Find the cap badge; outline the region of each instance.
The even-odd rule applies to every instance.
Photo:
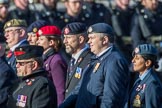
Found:
[[[70,32],[69,28],[65,28],[64,33],[64,34],[68,34]]]
[[[88,31],[89,33],[92,32],[93,29],[91,28],[93,27],[89,27]]]
[[[38,33],[40,35],[44,34],[43,33],[42,30],[39,30]]]
[[[9,22],[8,21],[7,26],[11,26],[11,22]]]
[[[135,53],[139,53],[139,48],[135,48]]]
[[[35,33],[39,30],[37,28],[33,28],[33,32]]]

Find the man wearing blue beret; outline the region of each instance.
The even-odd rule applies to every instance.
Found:
[[[157,51],[155,47],[153,45],[149,44],[141,44],[136,47],[133,52],[133,57],[132,61],[133,65],[133,71],[139,73],[139,77],[135,82],[131,90],[130,91],[128,101],[125,107],[128,108],[162,108],[162,84],[157,76],[154,71],[154,69],[158,67],[158,65],[156,61],[157,59]]]
[[[65,100],[64,105],[61,106],[61,108],[73,108],[69,105],[75,105],[75,108],[123,108],[125,103],[125,99],[128,91],[129,79],[129,73],[128,64],[125,58],[120,54],[118,50],[114,45],[114,33],[110,25],[109,25],[105,23],[98,23],[93,25],[88,28],[88,35],[89,41],[88,41],[90,48],[91,52],[95,54],[94,55],[91,60],[91,61],[87,66],[84,71],[84,76],[77,87],[75,89],[69,97]]]
[[[38,37],[36,36],[36,32],[38,32],[38,30],[42,27],[47,25],[48,23],[46,21],[42,20],[36,20],[38,21],[34,21],[32,24],[31,23],[27,29],[27,36],[28,34],[27,41],[28,41],[30,45],[36,45],[37,43]]]

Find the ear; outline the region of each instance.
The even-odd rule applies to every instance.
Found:
[[[152,61],[151,60],[147,60],[145,63],[146,67],[150,67],[152,63]]]
[[[55,43],[54,40],[50,40],[49,42],[49,46],[54,46]]]
[[[103,45],[108,44],[109,40],[110,39],[106,36],[105,35],[102,39],[103,43]]]
[[[83,43],[84,41],[84,37],[83,36],[79,36],[79,43]]]
[[[34,62],[30,65],[32,65],[32,69],[33,71],[37,69],[38,67],[39,66],[37,61],[32,61]]]
[[[26,32],[24,29],[20,29],[20,37],[24,37]]]

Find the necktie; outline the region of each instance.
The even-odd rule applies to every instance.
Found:
[[[12,51],[10,49],[7,54],[7,58],[10,58],[12,55]]]
[[[71,76],[73,72],[75,60],[74,58],[71,58],[70,63],[70,69],[69,76]]]

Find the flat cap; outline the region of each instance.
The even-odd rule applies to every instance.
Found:
[[[4,26],[4,30],[5,29],[9,27],[27,27],[27,24],[25,20],[17,19],[14,19],[7,21]]]
[[[60,36],[61,38],[61,31],[59,27],[55,26],[44,26],[40,28],[37,33],[36,33],[38,37],[42,35],[45,36]]]
[[[85,24],[80,22],[72,22],[74,23],[70,23],[66,25],[63,29],[63,31],[62,31],[64,35],[73,35],[82,33],[86,32],[87,28]]]
[[[89,27],[87,32],[89,33],[87,34],[96,33],[104,33],[109,35],[110,36],[114,36],[114,32],[111,26],[105,23],[98,23],[94,24]]]
[[[17,47],[14,52],[14,54],[16,57],[16,58],[18,61],[23,60],[27,60],[33,58],[42,57],[43,52],[43,50],[44,52],[43,47],[35,45],[27,45],[25,46]]]
[[[140,44],[142,45],[138,45],[134,50],[132,54],[134,57],[135,54],[146,55],[150,55],[157,56],[157,50],[153,45],[149,44]]]
[[[42,20],[36,20],[38,21],[34,21],[32,24],[31,23],[27,29],[28,34],[29,33],[31,32],[35,33],[42,27],[48,24],[46,21]]]
[[[9,0],[0,0],[0,4],[5,4],[9,3]]]

